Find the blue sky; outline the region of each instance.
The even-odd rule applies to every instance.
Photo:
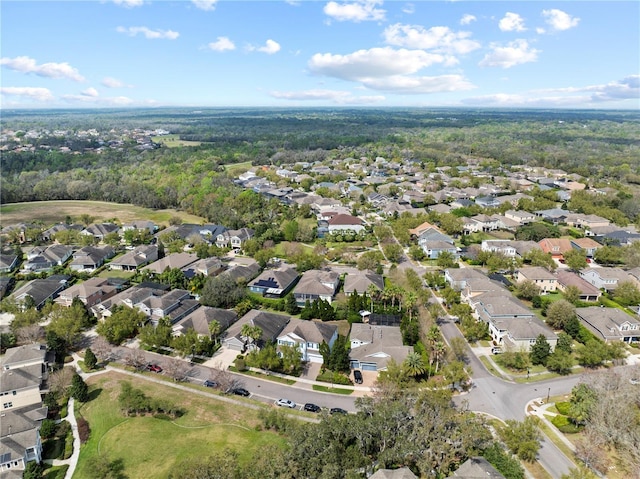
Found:
[[[45,1],[3,0],[0,4],[0,88],[2,108],[50,108],[148,106],[368,106],[562,108],[640,109],[640,1],[516,1],[394,1],[372,0],[326,1],[160,0]]]

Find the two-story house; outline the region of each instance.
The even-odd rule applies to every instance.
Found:
[[[108,245],[102,246],[86,246],[74,252],[72,260],[69,267],[72,271],[88,272],[92,272],[102,266],[106,260],[114,256],[115,253],[114,248]]]
[[[576,308],[576,315],[582,324],[599,338],[606,342],[617,341],[622,341],[629,343],[636,341],[640,341],[640,321],[621,310],[616,308],[602,307],[588,307],[586,308]]]
[[[316,300],[321,299],[331,303],[338,289],[340,281],[340,277],[338,273],[330,270],[310,270],[303,273],[303,274],[293,291],[294,296],[298,305],[303,307],[306,301],[312,302]]]
[[[633,280],[628,273],[620,268],[614,267],[616,268],[587,268],[580,271],[580,277],[597,288],[609,291],[615,290],[620,283]]]
[[[504,214],[505,217],[515,221],[519,223],[520,225],[524,225],[536,221],[536,215],[527,211],[521,210],[507,210]]]
[[[542,294],[553,292],[557,290],[558,285],[556,276],[543,267],[524,267],[519,269],[516,275],[516,282],[519,284],[525,281],[530,281],[537,286]]]
[[[289,316],[257,310],[251,310],[243,316],[230,327],[226,331],[223,335],[223,346],[228,349],[241,352],[254,350],[258,350],[266,344],[275,342],[282,331],[292,318]],[[261,335],[259,339],[255,340],[242,336],[243,325],[260,328]]]
[[[277,338],[277,344],[279,348],[282,346],[294,346],[299,350],[303,361],[323,364],[323,358],[319,348],[324,341],[331,348],[337,337],[338,333],[337,326],[320,322],[312,321],[305,321],[292,318],[282,331]]]
[[[387,369],[388,363],[393,360],[400,365],[413,350],[412,346],[403,346],[401,328],[394,326],[383,326],[366,323],[353,323],[351,327],[350,342],[351,351],[349,356],[351,368],[366,371],[383,371]]]
[[[221,248],[230,248],[233,250],[240,250],[245,241],[252,238],[254,234],[254,230],[249,228],[243,228],[236,230],[227,230],[217,235],[216,240],[216,245]]]
[[[347,231],[351,231],[357,233],[362,232],[365,228],[363,222],[360,218],[347,214],[341,213],[333,216],[328,222],[328,229],[329,233],[335,233]]]
[[[93,277],[81,283],[72,286],[60,292],[58,297],[55,302],[64,306],[71,306],[74,299],[77,298],[88,308],[89,308],[115,295],[119,289],[116,286],[110,285],[108,278]]]
[[[263,295],[264,296],[278,298],[284,297],[292,288],[300,277],[296,269],[287,265],[284,265],[276,269],[266,269],[257,277],[248,284],[249,290]]]
[[[384,277],[380,274],[375,273],[367,270],[368,271],[359,271],[347,274],[344,281],[344,292],[347,297],[355,293],[361,295],[368,292],[368,291],[372,284],[376,290],[381,291],[384,289]]]

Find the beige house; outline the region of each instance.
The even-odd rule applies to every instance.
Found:
[[[527,268],[522,268],[517,272],[516,279],[517,283],[519,284],[525,281],[531,281],[538,287],[543,294],[557,291],[558,285],[557,277],[546,269],[542,267],[529,267]]]

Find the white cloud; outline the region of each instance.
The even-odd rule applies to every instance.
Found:
[[[548,10],[542,10],[542,16],[545,17],[545,21],[553,30],[558,31],[563,31],[577,26],[580,20],[579,18],[573,17],[565,12],[558,9],[552,9]]]
[[[437,26],[426,29],[424,27],[416,25],[404,25],[398,23],[387,27],[383,33],[385,42],[391,45],[419,49],[432,49],[438,52],[445,52],[455,54],[464,54],[480,48],[480,43],[470,39],[471,32],[455,32],[444,26]]]
[[[192,0],[192,2],[196,7],[197,8],[206,11],[211,11],[215,10],[217,0]]]
[[[328,2],[324,7],[323,11],[328,16],[338,21],[352,21],[357,23],[364,21],[383,21],[385,18],[386,11],[375,7],[382,4],[382,0],[357,0],[349,3],[340,3],[333,1]]]
[[[14,96],[23,97],[42,102],[52,101],[54,97],[50,90],[46,88],[34,87],[0,87],[0,94],[7,96]]]
[[[12,70],[24,73],[32,73],[39,76],[57,79],[64,78],[79,82],[84,81],[84,77],[79,73],[77,69],[72,67],[67,63],[55,63],[51,62],[38,65],[35,59],[25,56],[21,56],[14,58],[9,58],[5,57],[0,59],[0,65],[3,65]]]
[[[120,33],[126,34],[130,36],[135,36],[140,33],[144,35],[148,39],[167,39],[174,40],[179,37],[179,33],[171,30],[152,30],[145,26],[131,27],[126,28],[119,25],[116,30]]]
[[[256,51],[265,53],[270,55],[278,52],[281,48],[280,44],[275,41],[271,39],[268,39],[264,46],[259,47],[251,45],[248,45],[247,48],[248,51]]]
[[[404,5],[402,9],[402,12],[406,14],[411,14],[415,13],[415,5],[412,3],[408,3]]]
[[[109,88],[119,88],[127,86],[121,81],[115,78],[110,77],[106,77],[102,80],[101,84],[106,87]]]
[[[114,3],[118,5],[121,5],[127,8],[132,8],[141,6],[144,4],[144,0],[113,0],[113,4]]]
[[[366,78],[384,77],[392,75],[403,75],[415,73],[421,69],[437,63],[443,63],[447,57],[437,54],[433,54],[420,50],[394,49],[390,47],[385,47],[359,51],[346,55],[336,55],[328,53],[313,55],[308,64],[310,69],[314,73],[354,81],[361,81]]]
[[[591,93],[591,101],[596,102],[616,101],[623,100],[632,99],[637,101],[640,97],[640,75],[631,75],[619,80],[610,82],[605,84],[584,86],[585,87],[571,87],[552,89],[539,90],[538,93]]]
[[[98,97],[99,95],[98,91],[95,88],[91,87],[82,91],[81,94],[85,96],[92,97]]]
[[[212,42],[207,45],[209,49],[220,52],[232,50],[235,50],[236,46],[228,37],[217,37],[217,40],[214,42]]]
[[[475,89],[473,84],[460,75],[422,76],[407,76],[397,75],[384,78],[379,78],[367,79],[362,82],[365,86],[371,89],[400,94],[426,94],[442,92],[449,92]]]
[[[519,14],[511,12],[507,12],[503,18],[499,22],[499,27],[501,31],[517,31],[519,32],[527,30],[524,24],[524,20]]]
[[[490,46],[492,51],[486,55],[478,65],[482,66],[508,68],[521,64],[532,62],[536,61],[540,51],[530,47],[527,40],[519,39],[509,43],[507,46],[501,46],[493,42]]]
[[[467,25],[477,20],[477,19],[474,15],[468,14],[464,14],[460,21],[461,26],[462,25]]]
[[[373,96],[355,96],[351,93],[347,91],[327,90],[307,90],[303,91],[291,91],[287,92],[275,91],[270,92],[269,95],[275,98],[296,101],[331,101],[337,104],[367,104],[378,103],[385,100],[385,97],[381,95]]]
[[[77,104],[87,104],[107,106],[126,106],[135,103],[132,99],[124,96],[110,97],[102,97],[90,95],[86,95],[86,91],[78,95],[72,94],[62,95],[61,99],[66,103]]]

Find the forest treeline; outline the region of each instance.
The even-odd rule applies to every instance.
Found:
[[[636,112],[576,111],[523,111],[391,109],[387,110],[351,109],[267,109],[209,109],[200,111],[161,109],[157,110],[81,111],[28,111],[5,112],[3,120],[5,130],[66,131],[64,136],[42,135],[27,141],[36,147],[34,151],[2,151],[1,203],[59,199],[87,199],[129,203],[152,208],[181,208],[215,221],[212,211],[224,205],[226,198],[236,196],[241,192],[225,173],[224,166],[242,162],[273,165],[364,157],[373,159],[379,156],[398,162],[412,161],[426,171],[434,171],[436,167],[466,165],[469,158],[479,158],[492,165],[526,165],[558,168],[596,180],[601,179],[640,184],[640,117]],[[152,130],[162,128],[186,140],[204,142],[197,146],[141,150],[126,132],[137,128]],[[92,128],[98,130],[104,146],[117,135],[119,148],[104,147],[100,153],[94,151],[99,139],[78,137],[77,132]],[[60,152],[58,147],[67,147],[69,152]],[[17,145],[2,141],[11,148]]]

